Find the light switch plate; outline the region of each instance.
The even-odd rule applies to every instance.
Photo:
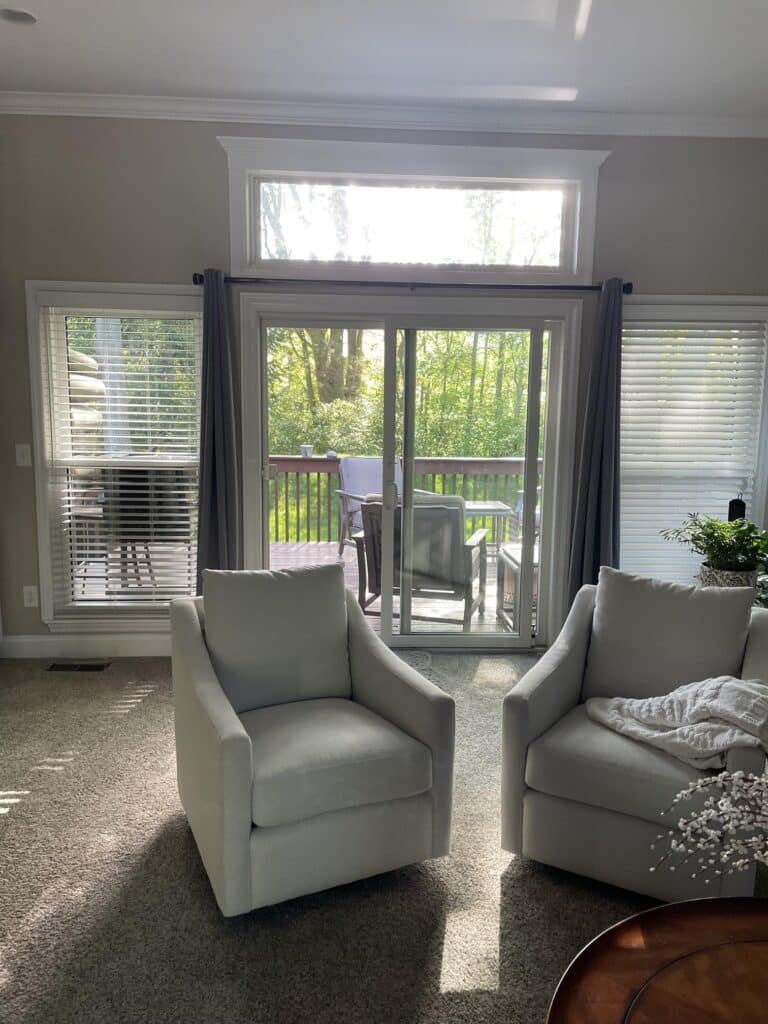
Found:
[[[38,589],[36,585],[28,585],[23,587],[23,597],[24,607],[29,608],[37,608],[39,605],[39,600]]]
[[[32,462],[31,445],[27,443],[16,443],[15,447],[16,457],[16,463],[17,467],[28,468],[32,466]]]

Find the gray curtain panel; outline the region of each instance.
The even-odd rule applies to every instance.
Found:
[[[223,271],[206,268],[204,278],[204,294],[199,502],[197,565],[197,592],[202,593],[202,572],[203,568],[238,569],[243,567],[242,538],[242,492],[240,446],[240,405],[233,353],[234,335],[231,323],[228,293]]]
[[[571,600],[583,584],[596,583],[600,565],[619,567],[619,478],[621,354],[623,283],[618,277],[604,282],[599,298],[592,362],[588,383],[583,432],[575,482],[576,496],[572,529],[569,574],[569,596]]]

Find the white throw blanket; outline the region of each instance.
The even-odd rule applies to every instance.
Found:
[[[726,751],[734,747],[762,747],[768,751],[768,685],[760,680],[743,680],[727,675],[683,685],[665,696],[638,699],[620,698],[591,698],[586,701],[586,711],[590,718],[618,732],[661,749],[695,768],[724,768]]]

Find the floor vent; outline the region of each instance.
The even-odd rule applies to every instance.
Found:
[[[101,662],[94,661],[90,662],[55,662],[49,665],[48,671],[59,672],[99,672],[103,671],[109,667],[109,662]]]

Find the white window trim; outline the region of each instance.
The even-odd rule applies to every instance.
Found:
[[[768,332],[768,296],[655,295],[633,294],[624,298],[624,318],[655,320],[693,320],[705,318],[712,321],[730,321],[741,319],[764,320]],[[753,519],[759,528],[765,529],[768,524],[768,359],[764,387],[752,514]]]
[[[81,633],[168,633],[169,623],[166,617],[137,612],[132,614],[115,609],[106,614],[95,609],[92,614],[85,612],[75,617],[55,617],[53,601],[53,570],[50,537],[50,496],[48,492],[48,454],[45,425],[47,399],[43,392],[41,329],[41,313],[45,307],[102,308],[166,312],[202,312],[202,297],[200,288],[193,285],[163,285],[45,281],[26,281],[27,323],[32,413],[41,618],[52,632]]]
[[[233,276],[252,276],[268,278],[392,281],[414,278],[428,283],[543,284],[588,284],[592,282],[598,171],[610,151],[505,147],[449,146],[397,143],[230,137],[218,138],[228,155],[229,174],[231,270]],[[575,235],[568,265],[560,268],[471,268],[411,266],[393,267],[373,264],[259,260],[259,179],[269,176],[275,178],[297,176],[325,180],[377,180],[457,183],[474,186],[553,183],[575,186],[569,193],[574,208],[567,211]]]
[[[549,399],[559,406],[558,428],[547,433],[545,459],[552,468],[550,496],[545,505],[547,548],[542,550],[541,565],[545,567],[548,599],[546,607],[541,608],[542,621],[541,642],[548,643],[556,636],[567,613],[568,538],[570,533],[577,394],[583,300],[579,299],[514,297],[420,296],[376,292],[371,294],[304,294],[243,291],[240,296],[242,390],[241,399],[242,416],[243,518],[245,568],[256,569],[264,567],[263,533],[265,517],[263,482],[267,473],[266,410],[261,397],[267,362],[260,341],[263,323],[283,318],[307,321],[323,316],[326,320],[354,318],[361,322],[374,323],[401,318],[411,321],[422,316],[432,324],[442,316],[457,318],[545,318],[562,322],[562,340],[557,353],[550,353]],[[466,638],[446,633],[435,637],[421,634],[402,638],[392,637],[392,646],[465,647]],[[509,635],[475,635],[475,647],[510,649]]]

